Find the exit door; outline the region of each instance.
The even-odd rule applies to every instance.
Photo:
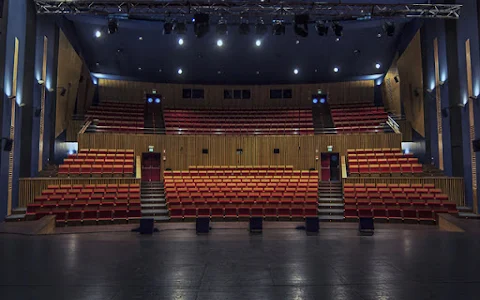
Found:
[[[160,181],[160,170],[161,158],[161,154],[159,153],[147,152],[149,153],[143,153],[142,156],[142,181]]]
[[[321,153],[321,181],[339,181],[340,179],[340,161],[339,153],[336,153],[329,152],[325,153]]]

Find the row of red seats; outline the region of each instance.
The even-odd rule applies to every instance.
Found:
[[[104,165],[109,165],[120,164],[133,165],[134,163],[134,159],[132,158],[116,158],[112,159],[102,158],[98,159],[88,158],[68,158],[64,160],[64,164],[78,164],[76,165],[82,164],[93,165],[97,164]]]
[[[302,206],[309,205],[314,205],[318,203],[317,197],[295,197],[283,198],[279,197],[275,198],[215,198],[191,198],[187,197],[185,198],[172,198],[167,202],[169,208],[173,205],[181,205],[185,206],[194,205],[208,205],[212,206],[221,205],[225,205],[229,204],[234,205],[251,205],[255,204],[260,205],[273,205],[277,206],[280,205],[288,207],[292,205]]]
[[[399,183],[401,184],[393,183],[365,183],[362,182],[358,183],[346,183],[344,184],[344,188],[353,188],[357,189],[358,188],[426,188],[431,189],[435,188],[435,184],[425,183],[426,184],[418,183]]]
[[[270,176],[248,178],[238,179],[242,177],[232,176],[232,178],[225,177],[223,178],[218,178],[195,176],[191,176],[190,178],[186,177],[176,178],[175,177],[165,178],[165,184],[172,184],[180,186],[186,186],[191,185],[191,186],[203,183],[217,183],[222,185],[220,186],[225,186],[229,185],[233,186],[240,183],[245,183],[247,187],[248,185],[254,186],[261,183],[265,184],[267,187],[271,182],[270,186],[275,186],[276,183],[286,183],[290,182],[295,183],[301,183],[316,182],[318,176],[304,177],[284,176],[286,177],[273,178]]]
[[[65,165],[60,165],[57,173],[61,176],[110,176],[115,175],[120,176],[129,177],[133,176],[134,169],[133,165],[72,165],[67,164]]]
[[[210,198],[226,198],[251,199],[262,198],[266,199],[271,198],[285,199],[287,201],[296,198],[301,198],[318,199],[318,192],[297,191],[293,192],[230,192],[173,192],[169,190],[166,194],[167,198],[167,203],[170,199],[189,198],[195,199]]]
[[[392,164],[413,163],[418,163],[418,159],[413,157],[409,157],[397,156],[395,157],[379,158],[373,157],[375,158],[352,159],[349,159],[348,162],[352,164]]]
[[[98,155],[105,154],[118,154],[133,155],[135,150],[131,149],[100,149],[92,148],[90,149],[80,149],[78,153],[75,155],[81,157],[82,155],[86,156],[90,154],[94,154],[94,153]]]
[[[293,172],[293,166],[291,165],[260,165],[252,166],[248,165],[230,166],[229,166],[204,165],[206,166],[189,166],[189,171],[198,171],[205,170],[224,171],[231,170],[235,171],[250,170],[254,171],[257,170],[292,170]],[[174,172],[185,172],[183,171],[171,171]]]
[[[125,207],[112,207],[110,208],[105,207],[98,209],[87,209],[73,208],[66,210],[62,208],[51,210],[41,210],[30,215],[30,219],[39,219],[48,215],[56,215],[56,222],[58,226],[82,223],[87,223],[92,224],[98,222],[104,224],[115,222],[127,222],[136,221],[141,218],[141,211],[138,207],[134,209]]]
[[[236,129],[213,129],[191,128],[167,128],[166,133],[170,135],[174,134],[179,135],[193,135],[197,134],[204,135],[218,134],[245,135],[305,135],[314,134],[314,128],[304,129],[287,130],[279,129],[274,129],[272,128],[267,131],[267,129],[260,130]],[[140,130],[133,128],[127,128],[130,130]],[[103,128],[105,130],[109,128]],[[116,131],[122,131],[121,129]]]
[[[175,206],[170,209],[170,218],[173,220],[181,220],[185,218],[210,217],[213,218],[247,218],[254,217],[277,218],[297,218],[314,217],[318,216],[317,207],[312,205],[307,207],[299,206],[288,207],[280,206],[282,207],[268,206],[265,207],[261,206],[231,206],[219,207],[199,206],[201,207],[189,206],[185,207]]]
[[[381,206],[383,205],[375,206],[363,206],[345,205],[345,218],[350,219],[357,219],[360,217],[372,217],[375,219],[384,220],[415,221],[422,221],[435,222],[437,213],[449,213],[448,208],[436,208],[428,206],[419,206],[421,207],[413,206]]]
[[[123,189],[136,190],[140,191],[140,184],[105,184],[101,183],[103,184],[88,184],[84,185],[80,184],[69,184],[53,185],[49,185],[47,186],[47,190],[67,189],[67,190],[74,189],[93,189],[91,190],[100,189],[104,189],[108,188],[111,189],[116,188]]]
[[[430,193],[434,194],[441,193],[441,189],[438,189],[433,186],[427,185],[425,186],[420,184],[418,185],[410,185],[404,186],[400,185],[392,186],[371,186],[367,187],[363,186],[356,187],[354,186],[344,187],[344,193],[375,193],[379,192],[380,193]]]
[[[219,121],[215,122],[209,121],[202,122],[176,119],[175,121],[169,121],[168,126],[170,128],[188,128],[197,127],[203,129],[211,129],[232,130],[240,128],[247,130],[263,130],[271,128],[290,130],[298,129],[296,130],[312,128],[312,122],[290,122],[276,121],[261,123],[239,123],[226,123],[223,121]]]
[[[276,170],[248,169],[240,170],[226,169],[224,170],[201,170],[179,171],[165,171],[165,176],[184,176],[186,177],[191,176],[210,177],[214,176],[218,177],[223,176],[233,176],[231,177],[239,176],[248,178],[259,177],[263,177],[280,178],[283,176],[287,177],[314,176],[318,176],[318,171],[300,171],[287,169],[283,170],[280,169]]]
[[[350,174],[368,174],[372,175],[383,174],[390,174],[397,173],[409,175],[414,174],[419,174],[423,172],[423,166],[420,164],[384,164],[380,165],[376,164],[369,165],[349,165],[349,170]]]

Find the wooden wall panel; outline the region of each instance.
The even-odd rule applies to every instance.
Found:
[[[435,184],[435,187],[442,189],[443,193],[448,194],[449,200],[454,202],[460,206],[465,206],[465,195],[464,182],[463,178],[451,177],[399,177],[395,178],[381,177],[350,177],[343,179],[344,183],[390,183],[395,184],[406,183]]]
[[[334,146],[333,151],[345,155],[348,148],[401,148],[401,135],[392,133],[380,134],[325,135],[305,136],[251,136],[199,135],[193,136],[147,135],[87,133],[79,135],[79,149],[86,148],[100,148],[133,149],[137,155],[148,150],[149,145],[154,146],[156,152],[165,152],[166,160],[163,167],[175,170],[186,169],[190,165],[292,165],[297,169],[303,169],[318,168],[319,161],[315,161],[315,156],[327,151],[327,146]],[[239,155],[235,152],[239,148],[243,149],[243,154]],[[274,148],[278,148],[281,152],[277,154],[272,153]],[[209,154],[202,154],[203,148],[209,149]]]
[[[399,116],[402,115],[400,87],[400,82],[395,81],[395,77],[397,77],[397,80],[400,80],[397,64],[398,58],[398,54],[394,59],[394,60],[384,79],[384,81],[381,87],[382,91],[383,99],[384,106],[387,111]]]
[[[56,90],[56,95],[57,99],[56,104],[56,109],[55,138],[59,135],[67,128],[68,120],[71,120],[74,112],[82,66],[82,61],[64,34],[60,29],[58,52],[58,62],[57,87],[50,87]],[[62,89],[66,90],[65,94],[62,97]]]
[[[69,120],[66,130],[66,142],[75,142],[77,141],[77,137],[79,132],[82,128],[85,122],[84,120]]]
[[[287,85],[240,86],[230,85],[212,85],[170,84],[129,81],[124,81],[101,79],[99,82],[99,96],[101,100],[133,102],[144,102],[144,93],[150,93],[154,88],[163,98],[163,105],[168,108],[195,108],[200,109],[223,108],[251,109],[258,108],[311,108],[311,94],[316,94],[318,90],[322,90],[322,92],[328,94],[329,102],[333,104],[367,102],[373,103],[374,95],[374,80],[348,82],[309,84]],[[224,95],[224,89],[251,89],[251,99],[223,99]],[[204,99],[182,99],[182,90],[185,88],[204,88]],[[293,99],[270,99],[270,89],[274,88],[283,89],[288,88],[292,89],[293,95]]]
[[[411,122],[412,128],[422,136],[425,136],[424,96],[423,89],[422,53],[421,52],[421,41],[420,30],[419,30],[405,51],[398,60],[398,69],[400,80],[401,97],[403,104],[406,119]]]
[[[35,197],[41,195],[42,191],[48,187],[48,185],[75,184],[80,184],[84,185],[89,184],[129,184],[140,183],[142,180],[131,177],[133,178],[114,178],[116,177],[108,178],[66,178],[56,177],[42,178],[38,177],[36,178],[20,178],[19,183],[19,207],[26,207],[27,204],[33,203]]]

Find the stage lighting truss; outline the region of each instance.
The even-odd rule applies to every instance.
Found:
[[[205,1],[179,1],[139,0],[133,1],[117,0],[35,0],[38,14],[55,14],[124,15],[133,17],[164,16],[176,17],[201,13],[215,15],[258,18],[259,17],[275,19],[280,16],[285,19],[287,17],[293,18],[297,14],[309,14],[311,19],[317,19],[337,21],[348,20],[365,20],[383,18],[432,18],[459,19],[462,6],[461,4],[379,4],[371,3],[365,4],[327,3],[316,0],[312,1],[253,1],[249,0],[227,1],[217,0]]]

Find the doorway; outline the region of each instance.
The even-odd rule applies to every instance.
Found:
[[[326,153],[321,153],[321,181],[339,181],[340,179],[340,158],[339,153],[328,152]]]
[[[146,182],[156,181],[160,181],[160,176],[161,154],[152,152],[142,153],[142,181],[148,181]]]

